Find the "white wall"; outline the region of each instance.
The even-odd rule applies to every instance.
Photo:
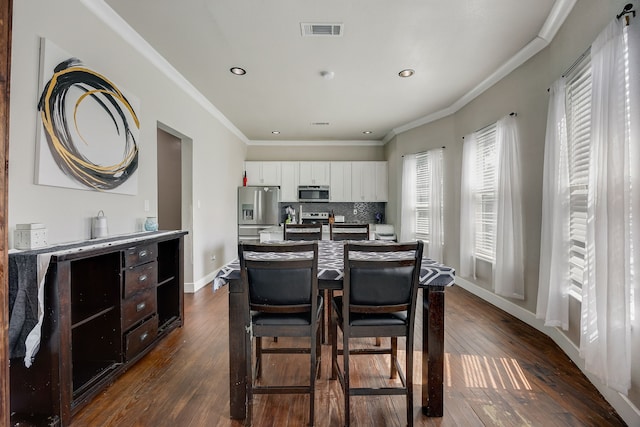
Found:
[[[156,139],[158,122],[186,136],[191,142],[192,215],[186,223],[192,225],[190,237],[193,247],[193,257],[185,263],[186,277],[193,278],[193,283],[187,283],[186,288],[194,290],[210,281],[218,268],[237,255],[235,227],[228,227],[235,221],[236,187],[239,183],[246,151],[245,144],[212,115],[209,109],[197,102],[121,37],[77,0],[21,0],[14,2],[12,60],[10,144],[9,165],[9,233],[11,237],[16,223],[41,222],[47,225],[50,244],[90,239],[90,218],[103,209],[108,219],[109,233],[115,235],[140,231],[140,219],[157,213],[156,162]],[[47,38],[140,99],[139,117],[140,121],[138,185],[137,195],[131,196],[34,185],[38,88],[39,37]],[[144,212],[144,200],[149,200],[150,212]],[[210,261],[215,253],[217,261]]]
[[[396,216],[391,221],[400,224],[399,203],[402,155],[445,146],[445,212],[444,217],[445,237],[445,263],[459,268],[460,181],[462,157],[462,137],[515,111],[519,125],[523,190],[523,219],[525,239],[525,301],[505,299],[494,295],[491,282],[459,277],[457,283],[551,336],[582,369],[584,364],[577,351],[578,340],[579,311],[573,306],[569,332],[544,327],[535,317],[538,284],[544,144],[548,98],[547,88],[584,52],[597,36],[628,1],[579,0],[550,45],[453,115],[397,135],[387,144],[385,154],[389,163],[390,186],[398,196],[389,200],[388,213]],[[632,386],[627,399],[591,377],[593,382],[629,425],[640,425],[640,363],[633,363],[632,368]],[[632,360],[640,360],[640,332],[636,328],[632,333]],[[636,314],[640,311],[636,297]]]

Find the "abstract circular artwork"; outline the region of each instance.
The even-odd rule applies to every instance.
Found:
[[[138,147],[136,139],[140,125],[134,108],[122,91],[105,76],[87,67],[76,57],[68,57],[55,65],[41,92],[38,105],[43,131],[49,150],[50,158],[46,157],[45,161],[53,162],[64,175],[72,180],[82,188],[103,191],[115,190],[129,180],[138,168]],[[46,182],[46,177],[40,177],[40,183],[45,184],[67,186],[54,181],[62,179],[53,176],[53,182]],[[50,169],[44,171],[51,175],[58,173]],[[40,147],[40,157],[43,158],[43,147]],[[132,194],[131,190],[123,192]]]

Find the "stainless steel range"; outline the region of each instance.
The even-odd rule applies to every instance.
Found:
[[[304,224],[311,224],[316,223],[323,224],[328,224],[329,212],[302,212],[301,217],[301,222]]]

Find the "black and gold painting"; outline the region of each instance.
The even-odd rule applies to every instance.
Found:
[[[140,129],[137,99],[125,93],[106,76],[85,65],[81,60],[68,54],[49,40],[43,39],[41,45],[40,93],[38,102],[39,132],[36,171],[36,184],[135,195],[137,191],[138,139]]]

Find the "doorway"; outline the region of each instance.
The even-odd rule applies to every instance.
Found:
[[[182,229],[182,140],[175,136],[159,128],[157,130],[157,169],[158,213],[158,222],[160,230],[177,230]]]
[[[184,230],[189,232],[184,238],[184,280],[186,289],[193,284],[193,266],[192,193],[192,139],[158,121],[157,126],[157,206],[158,224],[160,230]]]

